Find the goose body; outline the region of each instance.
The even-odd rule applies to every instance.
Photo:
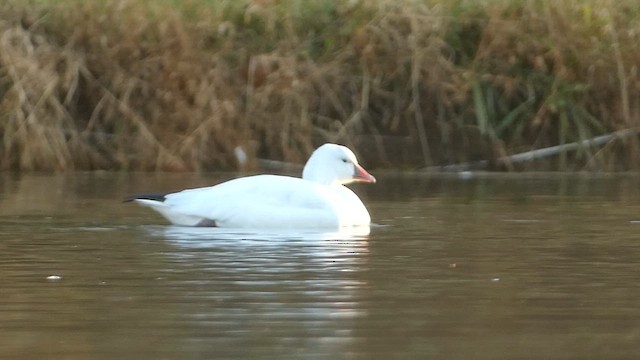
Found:
[[[280,228],[284,229],[325,228],[337,228],[347,226],[368,226],[372,220],[365,206],[355,193],[343,185],[354,181],[367,182],[375,182],[375,178],[359,165],[355,156],[348,148],[334,144],[326,144],[316,149],[305,166],[302,178],[274,175],[259,175],[240,178],[209,187],[190,189],[164,195],[144,195],[132,196],[127,199],[156,210],[174,225],[191,226],[210,226],[232,228]]]

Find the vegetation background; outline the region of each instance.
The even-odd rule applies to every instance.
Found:
[[[257,167],[257,158],[302,163],[316,145],[329,141],[354,147],[367,166],[416,169],[485,159],[494,169],[595,170],[637,170],[640,166],[640,148],[636,129],[640,123],[640,2],[634,0],[238,0],[4,0],[0,6],[0,169],[60,171],[79,169],[192,171]],[[598,147],[579,145],[576,152],[560,151],[557,157],[518,165],[502,158],[506,155],[581,141],[629,128],[631,136],[617,137]],[[240,165],[233,152],[240,146],[250,161]]]

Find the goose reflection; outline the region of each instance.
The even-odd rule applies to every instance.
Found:
[[[185,303],[197,302],[192,314],[198,321],[207,323],[227,341],[257,342],[268,350],[286,345],[303,349],[311,347],[329,357],[340,356],[352,345],[356,319],[364,315],[362,306],[359,302],[361,290],[367,286],[362,273],[366,270],[369,252],[369,227],[346,229],[336,232],[261,232],[212,228],[199,228],[170,226],[149,228],[152,236],[162,238],[175,249],[169,255],[183,283]]]
[[[370,231],[370,226],[354,227],[345,227],[335,231],[293,230],[254,230],[201,227],[163,226],[149,228],[150,233],[156,236],[161,236],[174,245],[187,248],[231,248],[252,246],[263,247],[296,246],[319,246],[326,250],[331,244],[340,243],[365,249]]]

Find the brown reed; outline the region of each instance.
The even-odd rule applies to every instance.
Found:
[[[239,166],[233,154],[238,145],[250,156],[249,168],[257,157],[301,163],[317,144],[331,140],[355,147],[371,165],[412,168],[490,158],[581,140],[622,129],[640,127],[640,21],[640,3],[630,0],[419,1],[415,0],[339,1],[307,0],[183,1],[85,0],[44,1],[9,0],[0,6],[0,168],[7,170],[36,170],[109,169],[182,171],[231,169]],[[638,138],[633,137],[596,149],[585,148],[531,168],[619,170],[639,168]]]

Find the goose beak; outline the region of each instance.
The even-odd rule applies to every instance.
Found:
[[[357,182],[371,183],[375,183],[376,181],[375,177],[370,174],[363,168],[359,165],[358,164],[354,164],[355,172],[354,170],[353,180]]]

